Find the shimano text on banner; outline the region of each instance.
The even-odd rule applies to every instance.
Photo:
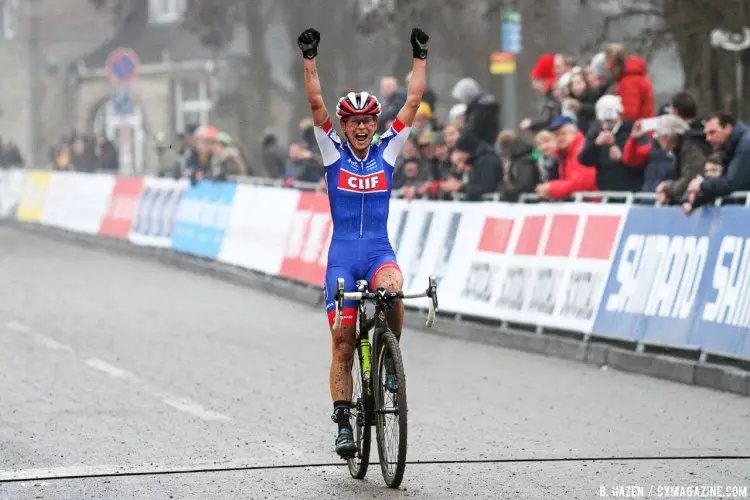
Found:
[[[750,223],[750,208],[727,206],[723,207],[707,207],[687,217],[677,208],[653,207],[639,207],[631,209],[605,290],[595,325],[595,333],[602,335],[610,335],[663,344],[698,346],[710,352],[750,358]]]

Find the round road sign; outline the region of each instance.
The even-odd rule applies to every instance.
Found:
[[[137,76],[139,63],[139,59],[137,55],[132,49],[124,48],[118,48],[109,55],[106,63],[109,79],[112,84],[121,85],[127,85],[131,83],[133,79]]]

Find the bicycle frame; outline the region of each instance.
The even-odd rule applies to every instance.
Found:
[[[352,394],[352,402],[356,410],[356,426],[354,430],[357,441],[357,455],[348,458],[350,475],[360,480],[366,475],[371,444],[371,426],[375,426],[381,470],[389,487],[397,488],[402,479],[406,462],[407,432],[406,414],[408,410],[405,387],[400,381],[397,389],[386,388],[392,392],[398,391],[397,406],[387,407],[383,397],[385,389],[375,380],[381,378],[381,369],[387,374],[383,359],[383,346],[387,346],[393,358],[392,369],[400,380],[404,381],[404,367],[398,341],[388,329],[387,314],[397,300],[424,297],[430,298],[426,327],[432,327],[437,309],[437,279],[430,275],[427,291],[417,293],[390,292],[381,287],[371,292],[365,280],[356,281],[356,292],[344,292],[345,279],[337,278],[337,289],[334,296],[335,308],[334,331],[341,328],[344,301],[357,301],[358,327],[355,339],[355,347],[360,373],[361,389],[356,396]],[[394,414],[399,422],[399,435],[396,470],[392,472],[389,459],[390,451],[386,451],[384,419],[386,414]],[[368,319],[366,312],[367,301],[374,303],[374,315]],[[371,344],[369,332],[374,327]]]
[[[426,291],[413,293],[395,292],[388,292],[381,288],[374,291],[367,291],[368,283],[363,280],[357,281],[357,292],[344,292],[344,281],[341,277],[337,279],[337,290],[335,296],[336,312],[333,328],[338,329],[341,325],[341,312],[344,300],[353,300],[358,301],[358,316],[359,328],[355,341],[356,351],[359,356],[363,389],[366,417],[368,421],[372,415],[373,399],[372,366],[373,354],[378,352],[380,336],[387,328],[387,320],[386,313],[395,299],[407,299],[425,297],[430,298],[426,327],[431,327],[434,323],[437,307],[437,281],[435,276],[429,276],[429,285]],[[368,301],[374,302],[375,307],[372,343],[370,342],[368,322],[366,315],[366,305]]]
[[[359,326],[355,345],[360,356],[360,363],[363,386],[366,390],[367,398],[373,396],[372,375],[372,353],[377,351],[377,347],[379,343],[379,337],[387,326],[386,312],[390,305],[388,299],[375,299],[374,325],[368,325],[370,319],[366,315],[366,310],[367,298],[362,298],[358,304],[358,320]],[[366,290],[367,282],[360,281],[358,284],[358,291],[363,294]],[[370,342],[369,332],[371,328],[374,330],[372,342]],[[368,414],[372,408],[366,408]]]

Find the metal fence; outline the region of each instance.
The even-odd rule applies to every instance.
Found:
[[[576,202],[615,203],[647,205],[658,205],[656,194],[649,192],[631,192],[600,191],[596,192],[579,192],[568,198],[552,201],[541,198],[537,195],[532,193],[521,194],[517,203],[537,203]],[[314,191],[320,188],[319,183],[293,181],[291,184],[280,179],[271,179],[259,177],[236,177],[231,179],[238,183],[275,187],[285,187],[307,191]],[[735,192],[723,198],[716,199],[714,206],[731,205],[742,205],[750,207],[750,191]],[[499,202],[504,200],[499,192],[482,196],[483,201]],[[452,195],[448,201],[465,201],[465,197],[460,193]],[[392,198],[400,198],[400,194],[394,193]]]

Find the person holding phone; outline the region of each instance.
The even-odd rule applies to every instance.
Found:
[[[688,124],[678,116],[669,114],[650,119],[639,120],[635,122],[631,135],[625,145],[623,152],[623,162],[630,167],[644,170],[644,182],[642,190],[648,192],[655,192],[662,183],[672,179],[675,169],[676,154],[681,138],[690,128]],[[651,139],[652,132],[654,137]]]

